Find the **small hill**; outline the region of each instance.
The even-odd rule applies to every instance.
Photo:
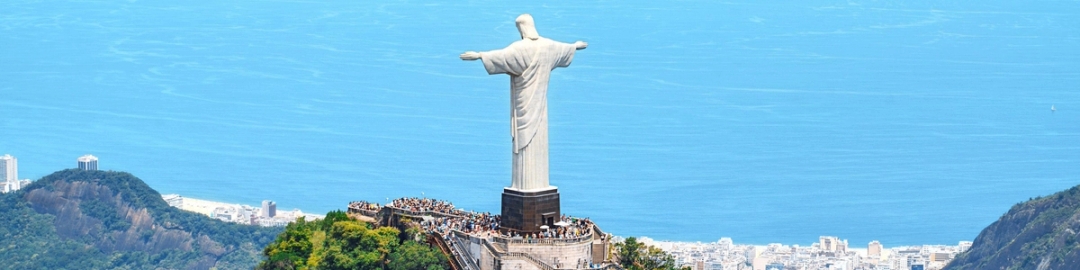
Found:
[[[1037,198],[1016,205],[998,220],[980,233],[969,250],[957,256],[945,269],[951,270],[972,269],[1076,269],[1080,264],[1080,244],[1077,240],[1077,234],[1080,230],[1080,185],[1047,197]]]
[[[136,177],[128,173],[109,171],[85,171],[72,169],[53,173],[16,192],[4,194],[0,198],[0,268],[23,269],[253,269],[262,259],[260,252],[282,229],[226,223],[200,214],[180,210],[169,206],[158,193]]]

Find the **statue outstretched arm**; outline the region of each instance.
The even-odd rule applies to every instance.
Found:
[[[468,51],[466,52],[461,54],[460,57],[463,60],[467,61],[471,61],[481,59],[481,54],[477,52],[473,51]]]
[[[583,41],[577,41],[573,44],[576,48],[576,50],[581,50],[586,49],[586,48],[588,45],[589,44]]]

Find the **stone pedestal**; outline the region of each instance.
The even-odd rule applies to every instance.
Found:
[[[554,223],[559,221],[561,215],[559,194],[556,187],[552,186],[545,189],[524,191],[509,188],[505,188],[502,197],[501,222],[500,227],[505,231],[513,231],[522,234],[541,232],[540,226],[546,225],[550,227],[554,227]]]

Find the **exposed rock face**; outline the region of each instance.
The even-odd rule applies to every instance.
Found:
[[[189,232],[153,226],[154,220],[146,208],[134,208],[124,201],[120,195],[113,192],[109,187],[81,181],[71,182],[57,181],[52,184],[52,192],[45,189],[34,189],[25,196],[37,212],[56,215],[54,223],[58,234],[67,238],[79,238],[91,236],[101,236],[93,245],[104,252],[125,251],[146,251],[157,253],[171,249],[175,249],[187,252],[193,250],[192,245],[196,240]],[[105,231],[104,222],[83,212],[80,206],[84,201],[105,205],[105,207],[115,209],[115,216],[122,225],[128,225],[126,229]],[[199,240],[207,242],[207,246],[221,246],[221,244],[213,241],[203,235]],[[219,251],[210,254],[216,257],[223,253]]]
[[[1080,232],[1080,185],[1047,197],[1037,198],[1014,206],[997,221],[983,230],[975,240],[971,249],[961,254],[945,268],[950,270],[965,269],[1076,269],[1080,264],[1080,244],[1077,240],[1077,232]]]

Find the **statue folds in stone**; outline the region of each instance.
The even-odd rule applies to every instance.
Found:
[[[542,231],[544,225],[552,226],[561,215],[558,188],[549,185],[548,130],[547,89],[552,69],[569,66],[576,51],[586,48],[587,44],[581,41],[571,44],[558,42],[539,36],[531,15],[523,14],[516,19],[516,24],[521,36],[520,40],[503,49],[483,52],[465,52],[459,57],[464,60],[480,60],[489,74],[509,74],[511,81],[511,133],[513,141],[512,185],[503,190],[500,230],[524,233],[534,233]]]
[[[535,27],[533,19],[530,14],[522,14],[515,21],[522,38],[503,49],[476,53],[471,51],[459,55],[462,60],[481,60],[488,74],[509,74],[511,79],[511,132],[513,143],[512,183],[510,188],[521,191],[543,190],[549,188],[548,129],[547,95],[549,78],[553,69],[570,65],[576,50],[586,49],[587,43],[580,41],[570,44],[554,41],[540,36]]]

